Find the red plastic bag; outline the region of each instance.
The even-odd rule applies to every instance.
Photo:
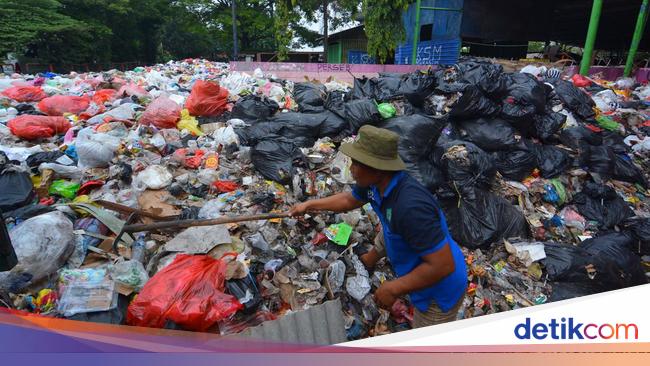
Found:
[[[173,159],[178,162],[183,164],[185,167],[195,169],[200,168],[205,152],[204,150],[198,149],[193,153],[195,154],[190,154],[188,149],[184,148],[176,150],[173,155]]]
[[[106,101],[107,102],[114,100],[117,94],[117,91],[113,89],[103,89],[95,92],[92,98],[93,102],[94,102],[99,105],[103,105]]]
[[[83,96],[56,95],[54,96],[48,97],[40,101],[37,106],[40,111],[50,116],[60,116],[66,113],[78,114],[84,111],[89,107],[90,101],[89,97]]]
[[[205,255],[194,256],[185,254],[179,254],[172,263],[156,274],[147,282],[140,293],[129,306],[127,312],[127,324],[131,325],[162,328],[168,320],[173,322],[188,330],[205,331],[211,327],[217,322],[232,315],[244,307],[235,297],[224,293],[226,262],[217,260]]]
[[[143,88],[134,83],[130,83],[121,87],[117,93],[118,96],[135,96],[139,98],[142,97],[148,96],[148,92]]]
[[[33,140],[41,138],[48,138],[60,134],[64,134],[72,126],[64,117],[32,115],[22,115],[9,121],[7,126],[13,134],[23,139],[29,140]]]
[[[587,87],[591,85],[592,83],[590,80],[579,74],[575,74],[574,76],[573,74],[572,80],[573,84],[577,87]]]
[[[41,100],[47,97],[47,94],[43,91],[41,87],[35,86],[14,86],[3,91],[2,94],[18,102],[36,102]]]
[[[153,101],[146,109],[139,121],[142,124],[155,126],[162,129],[169,128],[176,128],[177,123],[181,117],[181,106],[172,100],[165,96],[161,96]]]
[[[212,185],[217,191],[224,193],[230,192],[234,191],[239,188],[238,184],[232,181],[220,180],[213,182]]]
[[[186,107],[192,116],[217,116],[223,113],[226,109],[228,94],[227,89],[220,87],[218,83],[206,81],[197,80],[192,89],[191,93],[186,102]]]

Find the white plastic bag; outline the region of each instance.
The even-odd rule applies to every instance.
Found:
[[[55,172],[58,177],[79,180],[82,178],[83,172],[79,167],[75,166],[69,166],[53,163],[43,163],[39,165],[38,169],[41,173],[45,170],[51,170]]]
[[[234,131],[233,126],[229,126],[225,127],[221,127],[214,132],[212,136],[217,144],[221,144],[225,146],[235,143],[235,144],[239,145],[238,135]]]
[[[79,159],[79,167],[83,169],[90,168],[107,167],[112,159],[115,152],[119,147],[121,142],[119,138],[111,136],[107,134],[94,132],[91,128],[81,129],[78,135],[75,145]]]
[[[136,110],[143,107],[134,103],[127,103],[117,106],[117,107],[106,112],[93,117],[86,122],[91,125],[103,123],[106,117],[111,117],[117,120],[130,120],[134,119]]]
[[[173,177],[171,173],[165,167],[158,165],[151,165],[138,174],[136,178],[135,185],[141,190],[145,190],[141,188],[146,188],[155,190],[162,189],[168,186],[172,183]]]
[[[9,234],[18,259],[18,265],[8,272],[0,272],[0,288],[9,289],[16,292],[32,284],[41,280],[54,273],[65,264],[75,247],[75,236],[73,232],[73,224],[62,212],[54,211],[28,219],[13,229]]]

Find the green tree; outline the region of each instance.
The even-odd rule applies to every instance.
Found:
[[[368,53],[373,56],[377,57],[381,63],[384,63],[389,56],[393,54],[398,44],[405,40],[405,32],[402,20],[402,13],[408,9],[409,4],[413,2],[412,0],[363,0],[362,12],[364,20],[364,27],[368,40]]]
[[[20,55],[28,55],[39,59],[46,63],[77,62],[89,62],[97,55],[106,53],[96,42],[107,39],[110,35],[110,30],[80,21],[60,13],[62,6],[60,2],[53,0],[0,0],[0,8],[2,12],[0,19],[0,56],[10,52],[15,52]]]

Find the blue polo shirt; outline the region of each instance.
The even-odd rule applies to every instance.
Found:
[[[383,195],[380,195],[378,188],[374,186],[367,187],[353,186],[352,195],[361,202],[370,202],[382,224],[387,255],[398,277],[406,275],[422,263],[422,257],[435,252],[448,243],[455,262],[455,270],[433,286],[409,294],[412,304],[422,312],[426,312],[433,300],[445,312],[449,311],[458,301],[465,292],[467,284],[466,264],[461,250],[451,237],[443,213],[434,197],[426,188],[405,172],[397,172],[392,178]]]

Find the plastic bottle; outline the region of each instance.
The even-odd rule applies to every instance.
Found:
[[[144,262],[145,254],[145,235],[143,234],[139,234],[137,240],[132,244],[131,249],[131,260],[134,260],[139,262],[142,263]]]

